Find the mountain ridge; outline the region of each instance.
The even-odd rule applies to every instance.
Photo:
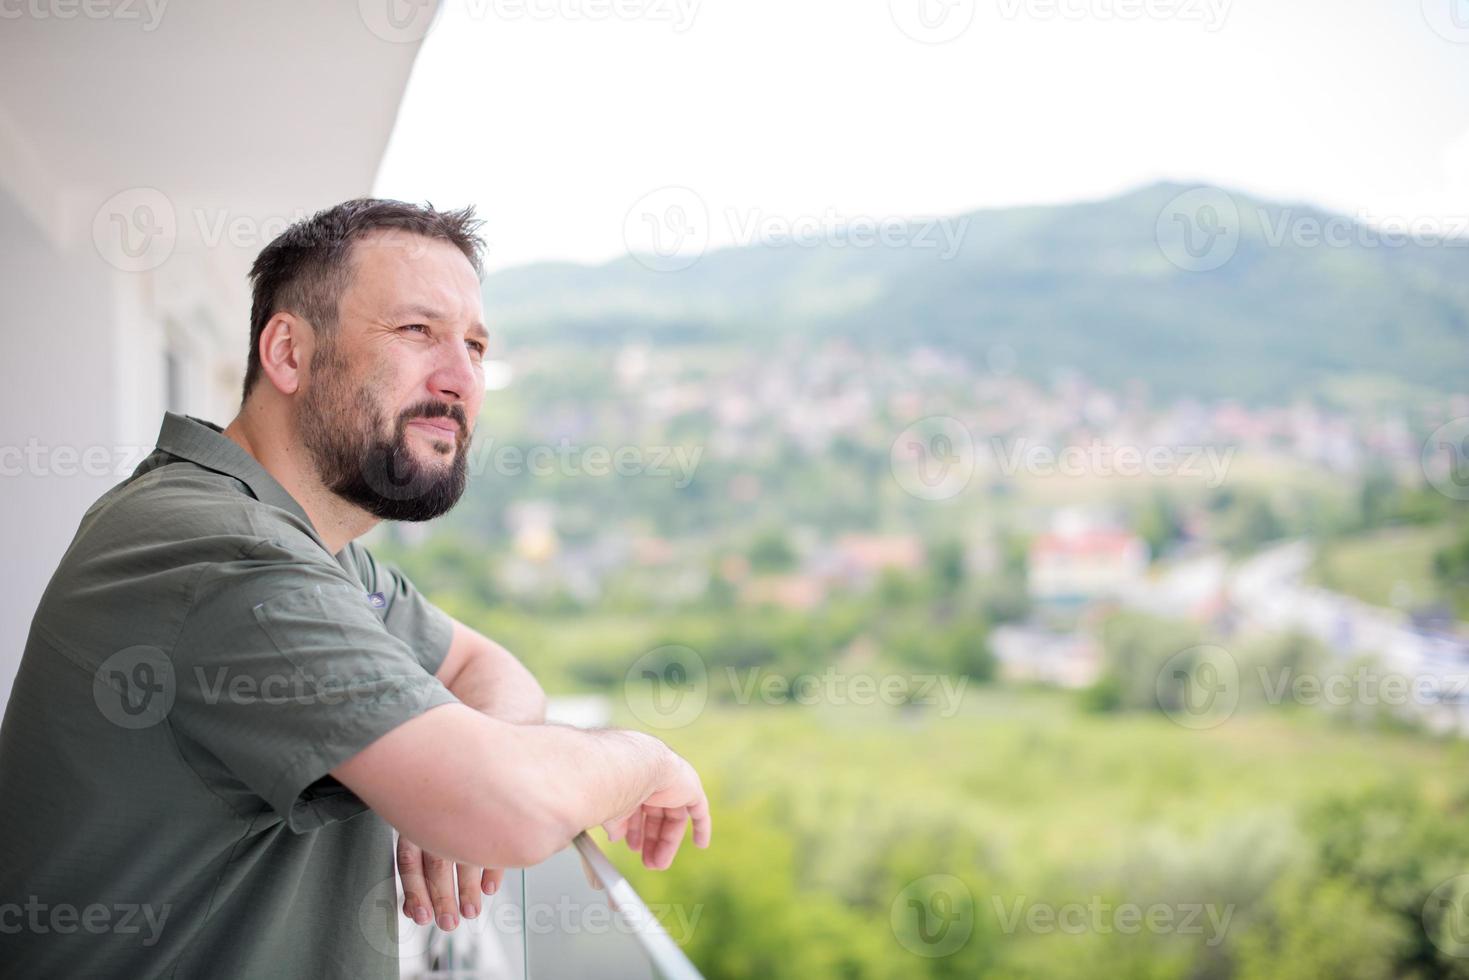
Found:
[[[493,273],[483,283],[487,316],[512,338],[597,344],[620,342],[762,344],[784,336],[839,337],[868,348],[901,350],[920,343],[979,359],[1000,344],[1014,351],[1018,371],[1037,376],[1074,368],[1109,386],[1141,382],[1160,395],[1273,399],[1283,390],[1314,391],[1344,377],[1367,374],[1444,392],[1458,389],[1469,370],[1469,240],[1424,238],[1396,244],[1379,229],[1308,204],[1274,202],[1201,184],[1162,182],[1098,201],[979,210],[952,218],[965,224],[958,250],[949,258],[913,245],[753,244],[710,251],[683,271],[654,272],[629,255],[595,266],[545,262]]]

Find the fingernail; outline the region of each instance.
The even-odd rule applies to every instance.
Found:
[[[487,894],[493,896],[498,892],[499,885],[498,881],[492,881],[487,890]]]
[[[478,913],[478,908],[472,903],[466,902],[462,904],[461,911],[465,918],[472,919],[476,917]]]
[[[431,919],[430,911],[422,905],[415,907],[413,914],[414,921],[420,925],[425,925],[429,923]]]
[[[456,925],[455,916],[448,912],[439,914],[437,921],[438,927],[445,931],[452,931]]]

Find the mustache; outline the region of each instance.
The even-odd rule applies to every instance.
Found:
[[[432,401],[426,401],[410,408],[401,413],[398,420],[398,427],[400,431],[411,421],[420,418],[450,418],[458,425],[461,438],[467,436],[468,425],[465,410],[461,404]]]

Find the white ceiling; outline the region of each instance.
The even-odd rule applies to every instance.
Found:
[[[30,0],[6,6],[0,25],[0,184],[45,235],[59,245],[84,244],[99,206],[115,194],[135,188],[156,188],[180,211],[179,245],[185,247],[191,227],[238,219],[261,225],[369,193],[420,43],[383,39],[363,18],[379,0],[267,1],[229,4],[218,0],[166,0],[158,17],[140,0],[99,19],[82,13],[92,0]]]

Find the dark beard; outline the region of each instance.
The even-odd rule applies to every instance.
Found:
[[[406,410],[396,418],[391,437],[383,437],[384,419],[367,386],[349,387],[345,365],[328,341],[312,357],[312,383],[305,393],[300,419],[302,438],[327,489],[383,520],[417,522],[431,520],[450,510],[463,494],[467,481],[467,425],[462,405],[427,400]],[[407,442],[406,425],[415,418],[451,418],[459,425],[449,466],[436,468],[419,464]]]

